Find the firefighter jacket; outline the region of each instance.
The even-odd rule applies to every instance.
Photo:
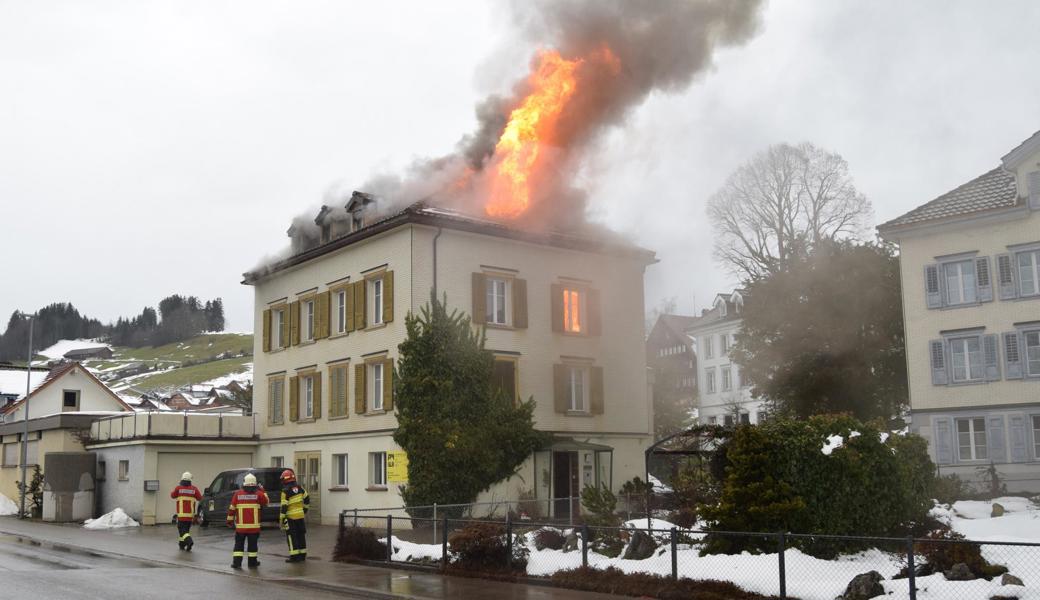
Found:
[[[261,520],[261,509],[269,503],[269,499],[263,490],[255,488],[244,488],[235,492],[230,501],[227,518],[228,524],[234,523],[236,532],[243,533],[259,533]]]
[[[198,488],[193,485],[184,485],[183,482],[171,492],[170,497],[175,500],[177,520],[182,522],[187,521],[192,521],[196,514],[197,502],[203,498],[202,494]]]
[[[310,501],[308,492],[295,481],[282,488],[280,501],[281,505],[281,519],[299,520],[304,518],[309,508]]]

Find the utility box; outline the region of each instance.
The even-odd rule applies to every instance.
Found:
[[[42,509],[42,517],[44,521],[59,522],[80,522],[94,517],[94,499],[96,488],[96,455],[88,452],[49,452],[44,457],[44,483]]]

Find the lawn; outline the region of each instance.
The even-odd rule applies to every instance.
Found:
[[[248,369],[247,365],[252,362],[252,356],[244,356],[199,364],[158,373],[126,382],[131,386],[140,390],[170,388],[203,382],[227,375],[246,372]],[[113,385],[122,386],[121,382]]]

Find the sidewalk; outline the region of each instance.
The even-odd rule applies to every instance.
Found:
[[[269,581],[343,592],[358,597],[392,600],[435,600],[452,599],[473,600],[487,598],[498,600],[617,600],[616,596],[539,586],[446,576],[404,569],[394,569],[330,562],[337,529],[329,526],[315,527],[308,532],[309,560],[303,564],[288,564],[283,561],[287,555],[284,535],[277,529],[264,529],[261,535],[259,569],[236,571],[230,569],[232,534],[226,528],[192,529],[196,542],[192,553],[182,552],[176,547],[176,531],[172,525],[167,525],[99,531],[88,530],[76,525],[58,525],[24,521],[4,516],[0,521],[0,532],[58,545],[122,557]]]

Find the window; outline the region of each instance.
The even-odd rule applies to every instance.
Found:
[[[976,292],[975,267],[973,260],[962,261],[944,264],[943,269],[946,282],[947,300],[947,305],[955,305],[975,303],[977,299]]]
[[[374,452],[369,454],[369,482],[370,486],[379,488],[386,487],[387,483],[386,474],[386,452]]]
[[[383,368],[384,366],[382,362],[369,364],[370,395],[371,399],[371,410],[376,411],[383,410]]]
[[[285,341],[282,336],[285,319],[285,309],[278,309],[276,310],[272,310],[272,324],[271,328],[272,340],[272,348],[277,349],[285,347]]]
[[[26,465],[39,465],[39,439],[36,440],[29,440],[26,445]]]
[[[303,301],[303,336],[305,341],[314,340],[315,325],[314,321],[315,313],[314,309],[315,305],[315,301],[313,300]]]
[[[716,416],[711,416],[709,419],[709,423],[713,425],[717,425],[718,423],[718,417]]]
[[[271,380],[269,390],[269,402],[270,406],[269,411],[270,421],[273,425],[283,423],[284,379],[280,377]]]
[[[503,279],[487,277],[486,282],[486,311],[485,318],[487,323],[501,325],[507,325],[507,315],[508,281]]]
[[[346,333],[346,298],[347,294],[346,290],[339,290],[336,294],[337,333]]]
[[[63,411],[74,411],[79,408],[80,390],[64,390],[63,393],[63,406],[62,404]]]
[[[300,378],[301,387],[302,405],[301,418],[308,419],[314,417],[314,376],[306,376]]]
[[[335,454],[332,456],[333,460],[333,487],[343,488],[348,486],[348,454]]]
[[[1034,415],[1032,418],[1033,438],[1034,444],[1034,455],[1036,458],[1040,458],[1040,415]]]
[[[949,340],[953,369],[952,374],[954,382],[965,382],[982,380],[984,376],[984,369],[981,342],[978,336],[956,338]]]
[[[18,466],[19,448],[20,444],[16,442],[12,443],[7,443],[3,445],[3,466]]]
[[[282,468],[284,465],[284,456],[271,456],[271,468]]]
[[[729,414],[728,414],[724,416],[724,425],[728,427],[732,427],[735,423],[735,419],[733,415]]]
[[[959,455],[961,460],[984,460],[988,458],[988,450],[985,423],[985,418],[956,419],[957,427]]]
[[[584,412],[588,410],[587,396],[587,369],[584,367],[572,366],[568,368],[568,377],[567,381],[568,391],[568,411],[580,412]]]
[[[329,417],[348,416],[347,392],[348,380],[347,382],[348,365],[338,365],[330,368],[330,373],[329,377],[330,387],[329,399],[330,403],[329,410]]]
[[[97,481],[106,481],[106,461],[98,461],[96,477]]]
[[[356,210],[351,213],[351,225],[352,231],[356,232],[363,228],[364,225],[362,211],[360,210]]]
[[[129,480],[129,460],[120,460],[118,464],[118,480],[125,481]]]
[[[1040,250],[1033,250],[1035,251],[1021,252],[1016,255],[1017,261],[1019,280],[1019,287],[1020,295],[1025,296],[1040,295]]]
[[[714,369],[710,369],[706,371],[706,387],[708,393],[715,393],[716,389],[716,378]]]
[[[1029,331],[1024,333],[1026,360],[1026,373],[1030,376],[1040,376],[1040,331]]]
[[[728,334],[720,334],[720,340],[721,352],[724,356],[728,351],[730,346],[729,342],[729,338]]]
[[[516,379],[517,361],[509,358],[496,358],[494,362],[493,375],[492,373],[494,387],[502,392],[503,396],[511,401],[515,401],[517,397]]]
[[[704,339],[704,350],[706,358],[713,358],[713,336],[707,335]]]
[[[730,367],[724,367],[721,369],[722,379],[722,391],[730,391],[732,388],[732,373]]]
[[[584,292],[577,290],[564,288],[563,293],[563,309],[564,331],[572,333],[580,333],[584,332],[585,320]]]
[[[717,307],[721,316],[727,316],[727,305],[725,301],[720,298],[716,303],[716,307]]]
[[[740,415],[740,424],[747,425],[751,424],[751,414],[743,411]]]
[[[372,297],[371,322],[372,325],[377,325],[383,323],[383,282],[382,278],[370,280]]]

